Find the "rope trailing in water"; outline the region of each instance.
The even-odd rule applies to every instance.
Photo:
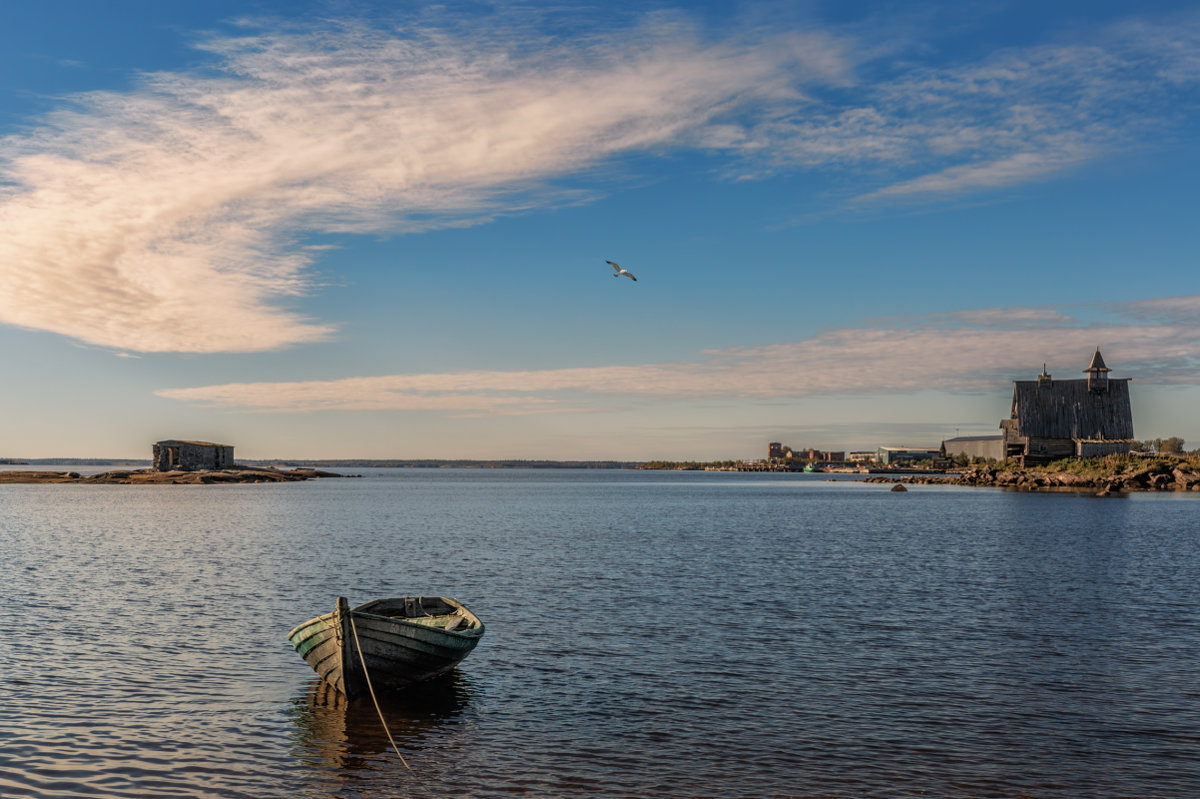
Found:
[[[400,760],[406,769],[411,770],[411,768],[399,750],[393,739],[373,690],[358,637],[355,623],[352,614],[348,614],[356,647],[362,667],[365,680],[371,697],[389,741]]]

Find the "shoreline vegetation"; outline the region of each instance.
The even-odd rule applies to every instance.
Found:
[[[744,466],[744,462],[729,460],[701,462],[695,461],[672,461],[655,460],[636,464],[633,468],[644,470],[698,471],[696,470],[721,471],[738,470],[739,467]]]
[[[1001,462],[958,469],[952,472],[897,476],[871,475],[863,481],[875,483],[956,485],[975,487],[996,487],[1020,491],[1079,491],[1094,492],[1098,496],[1141,491],[1185,491],[1200,492],[1200,454],[1194,453],[1188,455],[1115,455],[1086,459],[1065,459],[1042,466],[1018,467]]]
[[[1105,496],[1113,494],[1143,491],[1200,491],[1200,451],[1187,454],[1130,454],[1081,459],[1072,458],[1055,461],[1043,466],[1019,466],[1005,461],[941,469],[930,467],[899,467],[892,471],[884,467],[875,467],[860,481],[869,483],[951,485],[971,487],[994,487],[1020,491],[1080,491]],[[746,470],[747,464],[730,461],[695,462],[651,461],[635,467],[641,469],[684,470]],[[855,473],[840,469],[817,469],[815,473]],[[800,469],[789,468],[769,471],[799,473]]]

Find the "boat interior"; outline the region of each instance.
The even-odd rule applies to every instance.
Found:
[[[408,621],[451,631],[464,632],[481,625],[478,620],[459,606],[451,604],[442,597],[406,597],[374,600],[352,609],[355,614],[361,613]]]

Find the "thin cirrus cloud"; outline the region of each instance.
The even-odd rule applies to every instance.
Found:
[[[462,417],[599,410],[627,402],[744,398],[764,400],[807,396],[990,390],[1012,379],[1035,374],[1045,362],[1076,376],[1087,366],[1093,347],[1104,347],[1107,360],[1127,376],[1146,377],[1162,383],[1196,383],[1200,358],[1200,324],[1192,316],[1200,298],[1190,298],[1190,305],[1173,301],[1156,308],[1157,323],[1137,322],[1147,302],[1130,303],[1126,310],[1131,320],[1123,324],[1081,324],[1052,309],[985,309],[884,327],[836,329],[804,341],[765,346],[708,351],[694,362],[520,371],[482,371],[362,377],[323,381],[241,383],[159,390],[160,397],[212,406],[267,412],[386,410],[435,411]],[[1006,315],[1010,322],[1005,328],[998,321]]]
[[[1194,15],[1160,25],[1132,21],[1095,30],[1083,39],[996,51],[973,62],[930,67],[911,62],[858,64],[856,91],[846,103],[823,102],[768,121],[748,131],[746,143],[771,168],[796,165],[820,168],[887,167],[879,186],[855,195],[850,204],[950,196],[991,190],[1043,179],[1126,148],[1156,145],[1194,105],[1192,98],[1200,79],[1195,53],[1200,50],[1200,24]]]
[[[891,202],[990,189],[1034,180],[1161,134],[1200,80],[1194,56],[1200,41],[1194,19],[1164,27],[1134,23],[1094,32],[1092,40],[999,52],[970,63],[929,68],[895,56],[886,62],[866,43],[814,26],[804,33],[731,32],[723,39],[704,38],[682,18],[653,16],[639,26],[557,43],[534,30],[476,33],[329,23],[204,41],[199,45],[216,59],[211,69],[148,75],[132,92],[89,94],[25,132],[0,140],[0,323],[59,333],[89,344],[134,352],[263,352],[336,335],[337,323],[297,311],[300,301],[320,289],[311,275],[321,250],[303,244],[313,232],[389,233],[484,222],[506,211],[559,201],[553,180],[586,173],[620,154],[688,147],[724,152],[738,176],[802,169],[838,170],[870,184],[856,201]]]

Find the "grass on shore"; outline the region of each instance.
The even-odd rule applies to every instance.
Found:
[[[1090,478],[1129,475],[1144,473],[1170,473],[1176,468],[1191,472],[1200,471],[1200,452],[1181,455],[1159,454],[1149,456],[1137,455],[1113,455],[1083,459],[1071,458],[1058,460],[1043,466],[1034,466],[1026,467],[1026,471],[1045,473],[1068,473]]]

